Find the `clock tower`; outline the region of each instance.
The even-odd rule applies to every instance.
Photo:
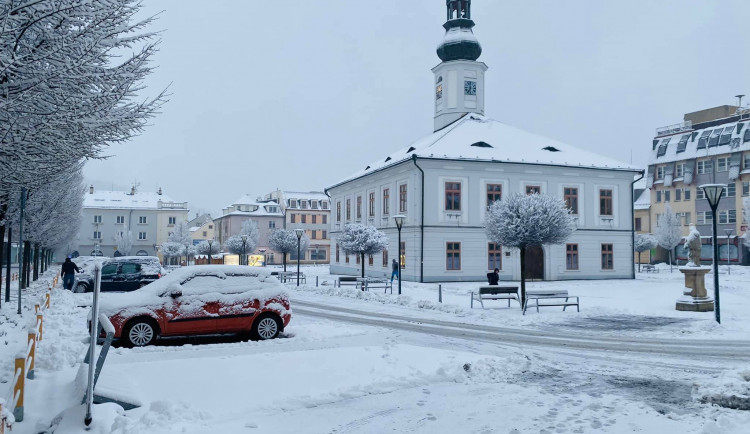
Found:
[[[484,115],[484,76],[487,66],[482,62],[477,61],[482,51],[481,47],[472,30],[475,24],[471,19],[471,0],[446,0],[447,10],[447,21],[443,26],[447,32],[437,49],[437,53],[442,62],[432,69],[435,78],[434,83],[435,112],[434,119],[434,131],[438,131],[459,119],[468,113],[476,113]]]

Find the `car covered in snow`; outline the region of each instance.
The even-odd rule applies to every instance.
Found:
[[[158,257],[144,256],[124,256],[115,258],[107,258],[102,264],[101,291],[131,291],[144,286],[160,278],[165,274]],[[95,284],[93,267],[84,268],[84,273],[76,276],[77,280],[74,286],[74,292],[91,292]]]
[[[267,271],[260,268],[239,266],[215,265],[200,265],[181,268],[154,282],[132,292],[103,294],[99,311],[107,316],[115,328],[115,338],[130,346],[143,346],[151,344],[159,337],[225,334],[248,334],[254,338],[262,340],[276,338],[288,324],[291,318],[291,311],[288,294],[278,280]]]

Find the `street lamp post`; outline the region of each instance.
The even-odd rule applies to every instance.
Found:
[[[186,243],[185,246],[186,248],[185,253],[186,259],[185,266],[189,266],[189,243]]]
[[[241,235],[242,243],[242,254],[241,265],[247,265],[246,254],[246,247],[247,237],[246,233]]]
[[[405,218],[404,215],[399,214],[394,217],[398,232],[398,245],[397,249],[398,253],[398,293],[400,296],[402,292],[401,275],[402,262],[401,251],[401,232]]]
[[[298,229],[295,229],[295,233],[298,239],[297,258],[297,287],[299,287],[300,277],[300,254],[301,236],[303,235],[304,231],[304,230],[300,228],[296,228]]]
[[[208,259],[208,264],[211,265],[212,263],[212,253],[213,251],[212,246],[215,241],[214,239],[208,239],[207,242],[209,246]]]
[[[718,253],[717,230],[717,220],[716,211],[720,200],[726,186],[725,184],[705,184],[698,187],[703,190],[706,198],[709,203],[712,213],[712,225],[713,231],[712,235],[713,249],[713,262],[714,284],[715,316],[717,323],[721,323],[720,314],[719,283],[718,266],[718,261],[719,257]]]
[[[726,245],[727,260],[728,270],[728,274],[731,274],[730,259],[730,255],[729,242],[732,232],[733,234],[734,229],[724,229],[727,238]]]

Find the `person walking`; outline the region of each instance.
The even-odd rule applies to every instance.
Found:
[[[66,258],[62,266],[61,273],[63,280],[63,286],[65,289],[72,290],[75,279],[75,274],[76,272],[80,273],[81,271],[74,262],[72,262],[70,258]]]
[[[392,268],[391,283],[393,283],[394,277],[399,278],[399,265],[395,258],[392,261]]]
[[[489,285],[499,285],[499,269],[495,268],[493,272],[487,274],[488,281]]]

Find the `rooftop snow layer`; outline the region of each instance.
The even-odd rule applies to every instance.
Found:
[[[642,170],[634,166],[606,157],[548,138],[527,132],[475,113],[469,113],[459,120],[447,127],[423,138],[402,149],[368,165],[363,169],[335,184],[339,185],[373,172],[409,159],[414,155],[423,158],[474,161],[488,161],[562,166],[630,171],[637,172]]]
[[[133,208],[140,209],[160,209],[159,202],[164,204],[171,203],[185,204],[185,210],[187,202],[176,202],[168,196],[155,193],[145,192],[137,192],[132,195],[128,192],[122,191],[96,191],[93,193],[85,194],[84,201],[84,208],[96,208],[129,209]]]
[[[634,209],[640,210],[643,209],[650,209],[650,189],[646,189],[641,192],[639,197],[635,200],[634,205]]]
[[[738,122],[738,117],[727,118],[727,122],[717,124],[713,122],[707,123],[716,125],[681,132],[668,136],[662,136],[654,138],[654,142],[658,141],[657,145],[653,145],[649,165],[659,164],[737,152],[750,151],[750,134],[748,130],[750,126],[750,119],[744,119]],[[684,135],[689,135],[687,142],[680,146],[680,140]],[[707,138],[703,144],[700,140],[704,133]],[[667,143],[666,138],[672,138]]]

